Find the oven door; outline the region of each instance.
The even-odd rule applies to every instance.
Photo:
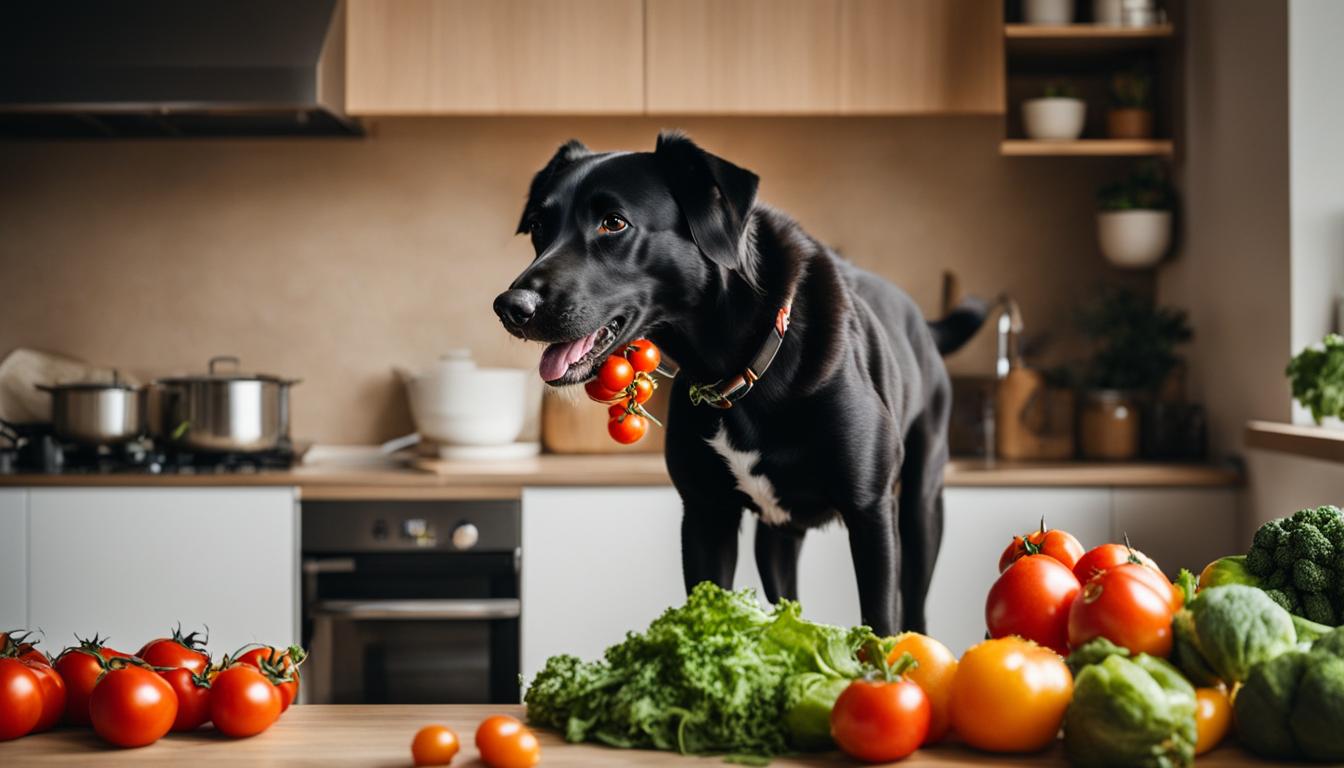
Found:
[[[304,669],[305,701],[312,703],[516,703],[519,699],[519,605],[513,554],[477,555],[380,555],[311,559],[305,560],[305,632],[310,653]]]

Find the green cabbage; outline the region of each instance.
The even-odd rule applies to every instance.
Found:
[[[1174,659],[1184,672],[1200,684],[1207,684],[1210,673],[1230,685],[1245,680],[1254,665],[1294,649],[1298,638],[1292,616],[1260,589],[1238,584],[1228,584],[1201,590],[1196,598],[1177,614],[1173,622],[1175,641]]]
[[[1196,738],[1195,689],[1167,662],[1143,653],[1127,659],[1128,651],[1102,640],[1088,643],[1069,657],[1070,667],[1079,669],[1075,679],[1073,696],[1064,720],[1065,749],[1071,764],[1085,768],[1169,768],[1192,765]]]
[[[1337,629],[1316,641],[1309,651],[1292,651],[1255,666],[1234,700],[1238,740],[1251,751],[1263,757],[1286,760],[1306,757],[1317,761],[1344,762],[1344,629]]]
[[[804,621],[798,603],[783,601],[770,613],[761,607],[752,591],[729,592],[705,582],[695,587],[684,606],[669,609],[642,634],[630,632],[623,642],[608,649],[602,661],[585,662],[567,655],[550,658],[524,695],[530,721],[560,730],[569,741],[593,741],[617,747],[655,748],[688,754],[721,753],[771,756],[802,748],[829,747],[829,711],[845,684],[867,671],[858,649],[877,639],[867,627],[847,629]]]

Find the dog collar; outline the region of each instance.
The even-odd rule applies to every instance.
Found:
[[[791,291],[777,311],[771,332],[755,356],[741,373],[727,380],[721,380],[711,384],[690,384],[689,396],[693,405],[707,405],[721,409],[727,409],[747,395],[768,369],[782,345],[789,323],[793,293]]]

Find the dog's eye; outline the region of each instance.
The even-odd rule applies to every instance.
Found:
[[[541,221],[534,219],[529,222],[529,233],[532,237],[536,237],[541,234],[542,228]]]
[[[619,232],[623,230],[628,226],[628,222],[618,214],[611,213],[603,217],[599,227],[599,233],[605,234]]]

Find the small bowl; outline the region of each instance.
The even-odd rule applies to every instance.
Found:
[[[468,358],[453,356],[444,359],[436,366],[418,375],[403,374],[413,417],[418,432],[429,439],[448,445],[471,446],[489,446],[506,445],[517,440],[523,430],[528,410],[527,371],[519,369],[479,368]]]
[[[1172,214],[1168,210],[1139,210],[1104,211],[1098,214],[1098,239],[1100,248],[1107,259],[1115,266],[1134,269],[1151,267],[1159,263],[1170,247],[1172,230]]]

